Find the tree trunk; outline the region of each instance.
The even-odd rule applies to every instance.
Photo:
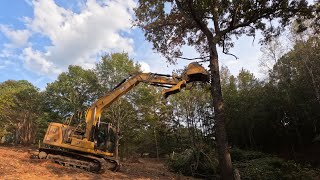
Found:
[[[180,118],[181,117],[177,116],[177,124],[178,122],[177,127],[178,137],[177,141],[180,145],[180,147],[179,145],[181,152],[183,148],[182,145],[182,138],[181,127]],[[176,105],[176,109],[179,109],[177,107]]]
[[[224,104],[222,96],[220,77],[219,70],[218,55],[215,43],[209,42],[210,51],[210,55],[211,87],[211,93],[213,100],[214,113],[215,121],[215,133],[218,151],[219,159],[219,164],[221,171],[222,179],[229,180],[233,179],[233,174],[231,158],[230,153],[228,147],[228,143],[226,131],[225,126],[225,119]]]
[[[154,136],[155,140],[156,152],[156,156],[158,160],[159,158],[159,149],[157,139],[155,127],[154,128]]]
[[[120,126],[120,120],[118,117],[117,122],[117,124],[115,138],[115,143],[114,156],[116,159],[117,161],[119,158],[119,142]]]

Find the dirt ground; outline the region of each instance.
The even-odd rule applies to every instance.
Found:
[[[28,152],[28,148],[22,147],[0,147],[0,179],[12,179],[16,180],[21,179],[57,179],[61,180],[92,179],[140,179],[138,180],[151,179],[192,179],[194,178],[182,176],[168,171],[163,162],[157,161],[150,159],[140,159],[136,161],[131,163],[127,162],[122,163],[122,167],[119,172],[115,172],[107,171],[102,174],[96,174],[85,171],[80,169],[62,166],[47,160],[33,159],[29,159],[30,155]]]

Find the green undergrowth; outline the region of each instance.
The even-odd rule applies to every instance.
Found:
[[[176,154],[169,160],[167,164],[170,170],[187,176],[191,176],[200,178],[211,179],[217,179],[218,177],[217,173],[218,165],[218,161],[214,152],[207,152],[202,150],[192,149],[188,149],[183,152],[179,154]]]
[[[234,168],[238,169],[240,173],[241,179],[246,180],[307,180],[320,179],[320,170],[308,164],[300,164],[293,161],[287,161],[278,157],[260,152],[254,151],[248,151],[235,148],[231,150],[231,154]],[[218,161],[216,152],[193,149],[188,149],[183,152],[175,155],[171,157],[167,164],[171,171],[185,175],[206,179],[220,179],[218,165]]]
[[[267,180],[307,180],[320,179],[320,173],[319,169],[314,168],[307,164],[303,165],[297,163],[293,161],[287,161],[278,157],[263,153],[255,151],[246,151],[238,149],[233,149],[231,152],[234,168],[236,168],[240,171],[241,179],[246,180],[256,179]]]

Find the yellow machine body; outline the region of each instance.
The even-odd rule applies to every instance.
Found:
[[[113,157],[113,153],[102,151],[94,147],[94,142],[89,141],[85,139],[73,137],[69,137],[71,132],[72,133],[75,128],[71,126],[66,125],[59,123],[50,123],[47,130],[46,134],[43,140],[44,144],[58,147],[87,153],[91,154],[109,156]]]

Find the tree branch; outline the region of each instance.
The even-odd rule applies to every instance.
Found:
[[[217,2],[218,1],[214,0],[212,6],[211,5],[212,9],[212,12],[213,16],[212,20],[213,18],[214,28],[217,36],[218,35],[220,34],[220,29],[218,21],[219,20],[218,7]]]
[[[223,48],[223,52],[224,54],[233,56],[236,60],[240,59],[235,55],[231,53],[225,51],[224,46]]]
[[[222,45],[223,49],[223,53],[227,55],[230,55],[233,56],[237,61],[238,57],[237,56],[226,51],[225,47],[225,43],[224,38],[222,42],[223,46]],[[225,38],[225,35],[224,36]]]
[[[190,19],[195,22],[199,29],[204,33],[208,40],[209,41],[213,41],[213,37],[214,38],[212,33],[206,25],[200,20],[199,19],[195,14],[193,10],[191,2],[189,0],[189,6],[191,13],[191,17],[185,13],[181,3],[180,4],[179,0],[175,0],[176,3],[178,8],[185,17],[185,18]]]
[[[229,27],[221,31],[221,35],[224,35],[238,28],[249,26],[251,23],[255,23],[258,20],[266,17],[272,14],[276,14],[278,10],[281,10],[281,8],[276,8],[272,11],[268,11],[267,13],[262,13],[261,15],[255,16],[251,18],[245,22],[235,25],[234,26],[235,22],[232,22]]]
[[[167,22],[160,23],[156,22],[152,23],[148,24],[150,25],[144,26],[142,27],[146,30],[152,30],[161,28],[167,26],[175,26],[179,25],[177,23]]]
[[[240,3],[237,3],[237,0],[233,11],[232,19],[230,24],[232,25],[230,26],[234,26],[236,21],[236,17],[238,12],[238,8]]]
[[[195,58],[187,58],[179,56],[180,57],[174,57],[177,58],[187,60],[201,60],[199,59],[204,60],[205,58],[209,58],[210,56],[201,57]]]

